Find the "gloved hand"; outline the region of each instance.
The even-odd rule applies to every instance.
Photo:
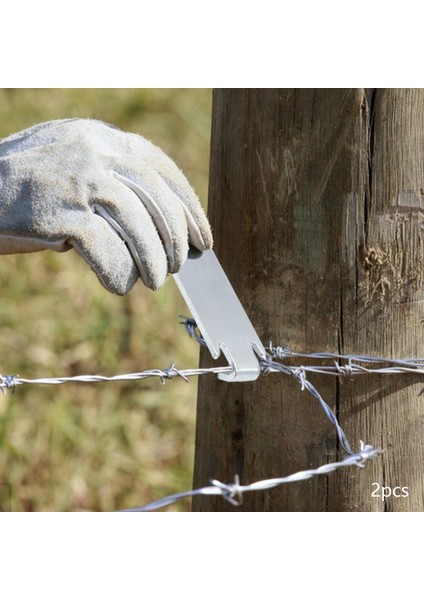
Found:
[[[148,287],[156,289],[162,285],[167,274],[178,271],[187,257],[189,242],[200,250],[212,247],[212,236],[208,222],[195,194],[185,177],[172,160],[151,143],[138,135],[124,132],[103,122],[85,119],[65,119],[41,124],[0,140],[0,254],[46,250],[66,251],[72,247],[86,260],[108,291],[123,295],[131,289],[139,276]]]

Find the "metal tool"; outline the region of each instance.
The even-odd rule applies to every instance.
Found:
[[[265,358],[266,352],[213,250],[209,250],[202,252],[191,248],[187,259],[182,268],[174,277],[181,293],[214,359],[218,358],[222,351],[227,359],[232,370],[218,375],[219,378],[230,382],[255,380],[260,374],[259,358]]]

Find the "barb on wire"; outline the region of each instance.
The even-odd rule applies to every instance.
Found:
[[[248,485],[241,485],[237,475],[233,484],[226,484],[212,479],[211,485],[194,490],[172,495],[140,508],[129,509],[125,512],[156,510],[184,498],[197,495],[218,495],[235,505],[240,505],[245,492],[269,489],[287,483],[311,478],[315,476],[329,473],[339,468],[351,466],[363,467],[368,460],[383,452],[361,442],[360,452],[353,451],[342,428],[339,423],[335,414],[324,400],[316,388],[307,378],[307,373],[316,373],[335,376],[352,376],[377,373],[384,374],[396,374],[405,373],[424,374],[424,358],[394,359],[356,355],[346,355],[326,352],[304,353],[293,352],[288,348],[280,346],[273,346],[270,341],[267,358],[260,360],[262,375],[279,372],[292,376],[299,382],[302,390],[306,390],[317,399],[325,414],[335,428],[339,441],[347,456],[341,461],[327,464],[317,468],[303,471],[284,477],[259,481]],[[151,377],[157,377],[163,385],[167,380],[178,378],[188,381],[189,377],[215,373],[231,372],[231,366],[223,367],[200,368],[180,370],[172,363],[168,368],[147,370],[139,372],[113,376],[85,375],[66,377],[54,377],[31,379],[24,379],[17,375],[0,375],[0,390],[3,394],[8,390],[14,391],[17,386],[27,384],[44,384],[57,385],[71,382],[86,383],[141,380]],[[184,319],[182,323],[189,335],[205,346],[205,341],[198,331],[194,319],[180,315]],[[320,361],[332,361],[332,364],[301,365],[293,366],[283,362],[289,358],[310,359]]]
[[[168,379],[180,378],[188,382],[188,377],[193,377],[211,373],[216,373],[231,372],[231,367],[222,367],[198,368],[181,370],[176,368],[173,362],[167,369],[154,369],[137,372],[112,376],[92,375],[84,375],[64,377],[51,377],[30,379],[22,378],[17,375],[0,375],[0,389],[3,393],[8,389],[14,390],[16,386],[29,384],[58,385],[68,383],[91,383],[106,382],[129,381],[140,380],[152,377],[158,378],[164,384]]]
[[[383,453],[383,450],[374,448],[373,446],[360,442],[360,451],[344,458],[343,460],[323,465],[317,468],[298,472],[284,477],[262,480],[251,484],[241,485],[238,475],[233,483],[226,484],[216,480],[212,480],[208,486],[185,492],[174,494],[153,502],[141,507],[124,510],[120,512],[143,512],[154,511],[179,501],[184,498],[200,495],[216,495],[221,496],[227,501],[236,506],[241,505],[244,493],[248,492],[268,490],[287,483],[310,479],[316,476],[328,474],[338,469],[353,466],[364,468],[367,461]]]
[[[424,358],[396,359],[363,355],[343,354],[324,352],[301,353],[291,351],[288,347],[274,346],[271,341],[266,349],[274,359],[283,361],[287,358],[302,358],[322,360],[333,360],[333,365],[306,365],[301,368],[306,372],[325,374],[338,376],[342,375],[351,377],[355,375],[372,374],[400,374],[405,373],[424,374]],[[366,365],[391,365],[389,366],[375,366],[371,367]],[[339,361],[346,361],[345,365]]]
[[[18,376],[12,375],[6,375],[4,376],[0,375],[0,389],[3,394],[5,394],[7,389],[12,390],[13,394],[16,386],[15,381]]]
[[[314,397],[318,400],[323,410],[327,417],[334,426],[340,443],[343,448],[348,455],[355,455],[342,428],[339,423],[335,414],[324,400],[321,395],[315,387],[306,377],[304,367],[290,367],[272,360],[270,356],[269,356],[261,361],[262,371],[265,374],[272,372],[281,372],[289,374],[295,377],[301,385],[301,390],[305,389]]]

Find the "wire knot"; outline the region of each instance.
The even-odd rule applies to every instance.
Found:
[[[0,388],[2,393],[5,394],[7,389],[11,389],[13,394],[13,391],[14,393],[16,387],[16,383],[15,381],[17,376],[15,375],[0,375]]]
[[[273,347],[272,341],[269,342],[269,346],[268,348],[270,353],[273,358],[282,359],[283,359],[290,355],[291,353],[290,349],[288,347],[284,347],[280,346]]]
[[[306,386],[306,381],[307,383],[305,369],[303,366],[298,366],[300,367],[293,368],[292,372],[293,376],[297,379],[300,384],[301,388],[301,391],[304,391]]]
[[[180,377],[186,381],[187,382],[188,382],[188,378],[180,371],[175,367],[175,362],[173,362],[170,366],[162,371],[159,377],[162,384],[165,384],[165,379],[171,379],[176,377]]]
[[[268,353],[265,358],[262,358],[260,362],[261,372],[262,375],[267,375],[269,374],[274,370],[272,369],[273,365],[272,357]]]
[[[216,487],[222,490],[222,494],[223,498],[231,504],[235,506],[241,506],[243,502],[243,493],[242,489],[240,485],[240,480],[239,475],[235,475],[234,482],[233,484],[226,484],[221,482],[217,480],[211,480],[211,484]]]
[[[354,374],[354,371],[352,361],[352,357],[348,357],[348,363],[343,365],[341,365],[339,361],[335,360],[334,363],[335,368],[338,375],[340,375],[348,377],[352,379]]]
[[[360,450],[358,454],[359,459],[356,465],[364,469],[366,461],[384,452],[384,450],[374,448],[371,444],[366,444],[360,439]]]

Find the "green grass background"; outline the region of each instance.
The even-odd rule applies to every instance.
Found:
[[[60,386],[19,386],[14,393],[0,394],[0,482],[2,490],[11,489],[13,511],[58,511],[81,510],[106,511],[138,506],[165,495],[191,488],[193,464],[196,380],[191,378],[190,383],[174,380],[162,385],[156,380],[126,383],[70,384]],[[174,360],[180,368],[197,366],[198,348],[178,324],[178,315],[187,310],[171,278],[159,292],[150,292],[140,283],[124,298],[113,296],[101,287],[96,277],[80,257],[72,251],[64,254],[45,252],[30,255],[0,256],[0,372],[24,377],[63,376],[82,374],[116,374],[167,366]],[[211,91],[202,89],[1,89],[0,94],[0,138],[46,120],[70,117],[89,117],[103,120],[148,138],[170,155],[183,170],[205,204],[207,193],[211,104]],[[188,501],[165,510],[188,510]],[[2,509],[10,508],[6,498]]]

